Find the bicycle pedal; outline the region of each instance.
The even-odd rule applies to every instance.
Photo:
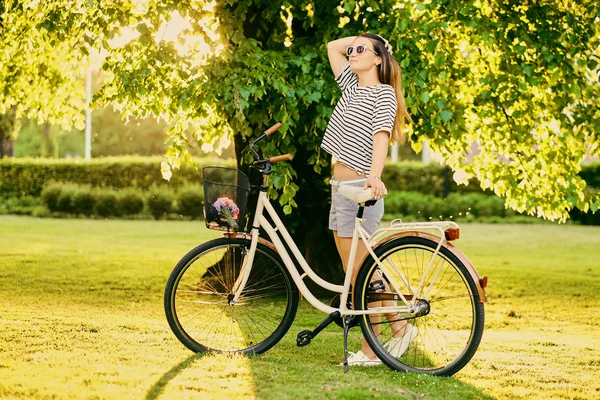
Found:
[[[375,280],[377,281],[372,281],[368,286],[368,291],[373,292],[381,291],[385,291],[385,285],[383,281],[384,280]]]
[[[308,330],[304,330],[304,331],[299,332],[297,336],[297,347],[302,347],[306,346],[311,343],[312,337],[313,339],[313,335],[312,331]]]

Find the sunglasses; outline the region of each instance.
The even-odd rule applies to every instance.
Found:
[[[367,50],[372,52],[376,55],[378,56],[378,53],[364,45],[359,45],[357,46],[351,46],[347,47],[346,52],[346,56],[350,56],[355,50],[357,55],[363,54]]]

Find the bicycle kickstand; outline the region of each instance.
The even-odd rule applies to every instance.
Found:
[[[343,362],[344,368],[344,372],[347,373],[349,369],[348,360],[347,339],[349,330],[352,322],[355,317],[356,316],[349,315],[351,316],[346,316],[344,319],[344,364]]]

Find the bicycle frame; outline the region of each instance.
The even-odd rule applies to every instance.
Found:
[[[394,224],[394,220],[389,228],[378,229],[371,237],[362,227],[364,219],[356,218],[351,247],[345,276],[344,285],[333,284],[319,277],[310,267],[304,258],[270,202],[265,191],[260,191],[253,223],[250,249],[243,262],[240,272],[233,289],[235,294],[232,301],[233,305],[237,302],[248,280],[257,246],[260,226],[264,229],[273,243],[301,293],[309,302],[313,306],[323,312],[330,314],[337,311],[343,316],[389,313],[411,312],[417,300],[417,295],[423,287],[425,278],[432,266],[432,262],[445,240],[443,232],[443,226],[459,227],[455,222],[432,223]],[[416,228],[441,230],[441,239],[418,286],[415,290],[401,272],[388,260],[389,265],[401,278],[412,293],[412,299],[410,303],[395,284],[390,280],[394,293],[398,294],[403,304],[393,307],[377,307],[366,310],[353,310],[346,308],[359,238],[363,241],[372,257],[385,275],[387,267],[383,265],[372,249],[375,239],[390,231],[413,229]],[[330,291],[340,293],[340,308],[334,308],[324,304],[312,294],[303,281],[307,275],[317,284]],[[281,240],[280,233],[304,271],[301,275]],[[443,264],[443,262],[437,269],[426,295],[433,285]],[[274,222],[275,228],[271,225],[264,215],[265,210]]]

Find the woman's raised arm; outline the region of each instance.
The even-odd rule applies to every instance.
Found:
[[[352,36],[339,39],[327,43],[328,56],[331,67],[335,77],[337,78],[340,74],[344,65],[347,61],[346,56],[346,51],[347,47],[351,46],[353,42],[358,36]]]

